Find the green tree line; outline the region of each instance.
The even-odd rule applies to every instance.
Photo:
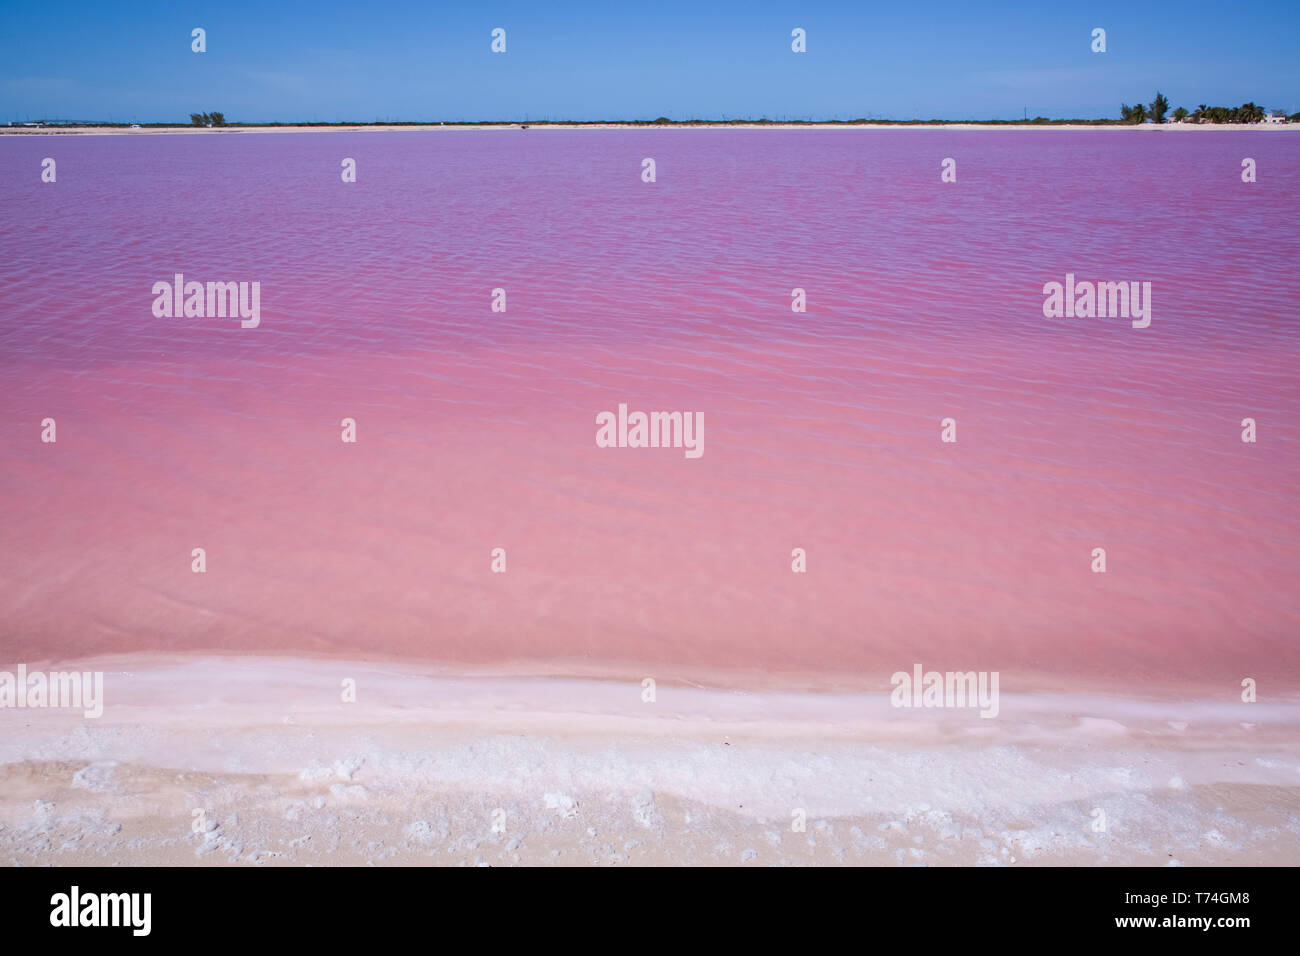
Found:
[[[1265,110],[1252,102],[1248,102],[1239,107],[1217,107],[1201,104],[1192,112],[1180,106],[1172,111],[1172,118],[1177,122],[1188,121],[1195,123],[1238,124],[1258,123],[1264,120]],[[1170,101],[1161,93],[1157,92],[1154,100],[1146,105],[1140,103],[1135,105],[1121,104],[1121,122],[1140,124],[1150,119],[1157,123],[1163,123],[1169,112]],[[1296,116],[1290,118],[1295,121]]]

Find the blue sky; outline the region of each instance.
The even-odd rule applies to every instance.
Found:
[[[141,2],[0,0],[0,121],[44,118],[184,123],[192,111],[222,110],[231,121],[320,121],[657,118],[1017,118],[1023,113],[1073,119],[1117,116],[1120,102],[1149,102],[1158,87],[1176,105],[1237,105],[1249,99],[1269,109],[1300,110],[1300,1],[1220,2],[975,3],[968,0],[917,2],[621,2],[440,3],[436,2]],[[795,26],[807,30],[808,53],[792,54],[789,35]],[[490,53],[490,31],[497,26],[507,30],[507,53]],[[1107,29],[1107,53],[1090,52],[1092,28]],[[207,30],[207,53],[190,52],[190,30]]]

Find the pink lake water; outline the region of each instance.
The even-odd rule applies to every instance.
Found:
[[[135,651],[238,651],[365,656],[598,673],[763,674],[775,681],[882,682],[896,669],[1005,670],[1059,680],[1300,684],[1300,376],[1295,274],[1300,258],[1300,137],[1285,131],[511,131],[32,137],[0,138],[0,662]],[[1152,325],[1135,330],[1126,319],[1044,319],[1042,286],[1069,273],[1088,280],[1151,282]],[[261,282],[261,327],[218,318],[155,318],[151,286],[181,271],[189,280]],[[618,408],[703,412],[706,450],[597,448],[595,416]],[[958,183],[940,183],[942,158],[958,160]],[[341,158],[356,158],[357,183],[340,182]],[[57,159],[57,183],[40,182],[42,158]],[[957,443],[940,442],[940,421],[957,420]],[[339,440],[344,417],[357,420],[357,444]],[[791,549],[806,549],[807,573],[791,573]],[[808,312],[791,312],[792,288],[807,290]],[[1258,182],[1240,182],[1245,156],[1257,160]],[[506,549],[507,573],[491,572],[491,549]],[[656,159],[657,182],[641,182],[642,158]],[[1106,548],[1107,573],[1092,573],[1093,548]],[[40,441],[44,418],[57,420],[57,443]],[[1245,417],[1257,420],[1258,442],[1240,441]],[[205,548],[207,572],[191,572],[191,550]],[[495,287],[507,289],[507,312],[490,310]]]

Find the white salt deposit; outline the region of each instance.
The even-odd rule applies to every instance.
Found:
[[[118,764],[114,761],[102,761],[90,764],[75,773],[70,784],[74,788],[85,789],[95,793],[104,793],[109,791],[114,772]]]
[[[385,665],[314,660],[210,658],[83,662],[79,668],[106,670],[104,717],[93,721],[61,711],[0,712],[0,766],[73,764],[71,791],[94,804],[64,811],[50,799],[58,790],[0,788],[0,855],[57,838],[56,848],[109,837],[129,793],[134,813],[167,818],[152,846],[186,835],[192,807],[232,806],[200,840],[197,852],[270,863],[308,853],[385,863],[400,853],[438,854],[442,862],[537,860],[614,864],[690,852],[731,865],[781,862],[823,853],[827,862],[875,859],[913,864],[1144,860],[1193,860],[1259,845],[1300,864],[1300,836],[1294,804],[1265,805],[1263,818],[1205,808],[1198,791],[1247,785],[1293,794],[1300,783],[1300,700],[1233,705],[1220,700],[1017,693],[1005,673],[999,717],[889,706],[889,692],[850,694],[718,691],[660,683],[654,705],[642,701],[640,681],[437,675]],[[356,703],[343,702],[338,691],[345,677],[364,689]]]

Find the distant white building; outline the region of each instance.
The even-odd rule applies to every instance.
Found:
[[[1281,114],[1266,114],[1262,122],[1267,125],[1279,125],[1288,123],[1288,116]]]

